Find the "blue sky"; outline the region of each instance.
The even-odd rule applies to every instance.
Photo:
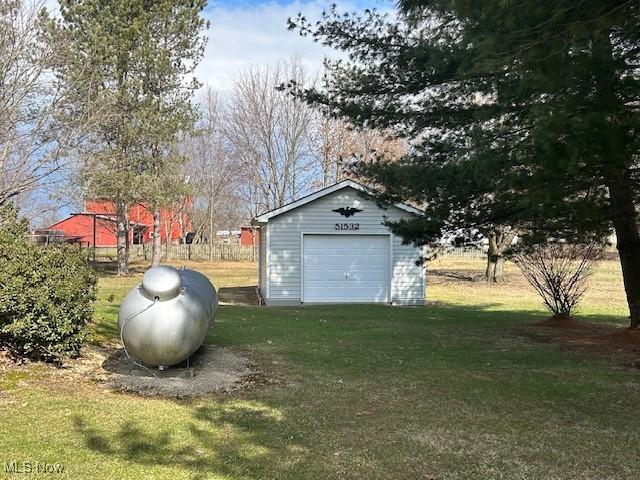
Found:
[[[287,18],[294,16],[300,11],[310,20],[319,18],[322,12],[336,3],[339,9],[345,11],[362,10],[366,8],[377,8],[381,10],[391,10],[394,4],[388,0],[370,0],[326,1],[318,0],[270,1],[248,0],[233,1],[227,0],[216,0],[208,5],[204,16],[212,23],[208,34],[209,40],[205,56],[197,72],[198,79],[216,89],[224,91],[229,88],[235,75],[250,65],[270,63],[293,56],[300,56],[310,70],[316,71],[321,67],[322,59],[335,53],[295,33],[287,30]]]

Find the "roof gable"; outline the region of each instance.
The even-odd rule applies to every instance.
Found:
[[[343,189],[348,188],[352,188],[366,194],[373,195],[375,192],[361,184],[352,180],[344,180],[335,184],[301,198],[295,201],[276,209],[263,213],[252,220],[251,224],[262,224],[267,223],[270,219],[312,202],[318,199]],[[419,209],[403,203],[397,203],[392,206],[413,214],[418,215],[422,213]]]

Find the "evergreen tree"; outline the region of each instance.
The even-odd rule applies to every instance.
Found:
[[[604,238],[614,226],[633,328],[640,324],[640,237],[637,226],[639,121],[640,89],[640,4],[631,1],[589,0],[580,3],[568,0],[506,1],[404,1],[396,22],[369,10],[362,15],[340,15],[334,10],[312,25],[302,15],[289,26],[324,43],[349,52],[349,61],[328,62],[328,75],[323,90],[302,90],[291,84],[293,91],[336,116],[345,117],[356,124],[394,129],[397,134],[412,139],[413,149],[399,162],[389,163],[383,158],[359,166],[360,172],[385,189],[379,201],[410,200],[425,206],[425,216],[390,226],[407,240],[422,244],[463,228],[477,232],[516,227],[526,241],[535,242],[553,236],[571,241]]]
[[[162,202],[158,199],[167,192],[166,181],[157,180],[167,170],[173,172],[175,167],[169,159],[167,146],[175,140],[175,132],[193,121],[189,98],[196,85],[187,83],[185,76],[191,73],[202,53],[203,41],[200,35],[206,22],[198,16],[206,4],[206,0],[188,1],[118,0],[60,0],[61,19],[45,18],[48,27],[46,33],[56,45],[58,53],[57,74],[70,99],[67,114],[89,124],[90,135],[85,140],[79,154],[83,162],[82,177],[87,191],[94,196],[110,199],[114,202],[117,221],[118,274],[128,274],[129,226],[127,212],[132,204],[149,200],[156,212]],[[149,184],[164,186],[160,191],[149,188]]]
[[[139,38],[143,68],[142,75],[142,105],[144,132],[139,139],[144,148],[144,162],[142,180],[142,196],[153,214],[153,248],[152,265],[159,264],[161,257],[160,209],[164,207],[171,207],[175,210],[178,204],[188,192],[185,176],[180,174],[185,162],[184,156],[179,153],[176,143],[180,137],[193,131],[198,113],[190,101],[200,84],[192,75],[204,52],[206,41],[201,31],[209,25],[200,15],[206,1],[194,2],[190,0],[159,0],[146,3],[143,35]]]

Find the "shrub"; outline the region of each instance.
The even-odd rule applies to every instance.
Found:
[[[569,319],[572,312],[586,291],[588,278],[591,274],[596,261],[600,258],[603,248],[602,244],[595,242],[591,242],[583,244],[570,244],[562,242],[550,241],[543,244],[523,248],[513,253],[512,259],[518,266],[527,280],[542,298],[546,306],[559,319]]]
[[[86,337],[86,326],[92,316],[92,303],[95,298],[96,275],[76,248],[64,245],[44,248],[35,246],[29,242],[26,223],[17,219],[15,208],[5,206],[0,209],[0,344],[16,357],[59,362],[65,357],[77,356]]]

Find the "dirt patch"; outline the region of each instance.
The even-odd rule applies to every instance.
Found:
[[[6,350],[2,349],[0,349],[0,372],[11,369],[17,364],[11,358]]]
[[[601,326],[586,322],[575,320],[577,319],[558,316],[553,316],[530,325],[534,327],[546,327],[570,330],[589,331],[598,331]]]
[[[249,360],[241,354],[231,349],[213,346],[203,346],[191,357],[189,363],[173,369],[161,372],[154,369],[148,369],[136,365],[130,360],[122,349],[118,349],[106,358],[102,365],[106,374],[105,383],[110,389],[126,392],[135,393],[146,396],[156,396],[176,398],[196,397],[208,394],[228,392],[242,388],[245,384],[245,377],[249,377],[252,373]]]
[[[498,288],[504,287],[510,289],[528,289],[529,285],[519,272],[512,269],[503,273],[503,277],[498,283],[488,283],[483,269],[475,269],[461,268],[455,269],[439,268],[435,266],[427,266],[428,281],[430,285],[457,285],[470,287],[476,285],[485,285]]]
[[[640,329],[633,330],[607,325],[602,325],[571,319],[559,319],[551,316],[551,318],[523,327],[520,331],[527,337],[537,342],[557,344],[562,348],[577,350],[583,354],[610,359],[640,369]]]
[[[283,378],[260,371],[244,354],[234,349],[209,345],[201,347],[182,367],[161,372],[155,369],[146,369],[138,366],[129,359],[123,349],[117,343],[103,346],[88,345],[82,349],[82,355],[78,358],[66,360],[62,366],[37,362],[15,363],[0,351],[0,375],[24,373],[24,378],[20,378],[20,384],[36,386],[40,385],[59,391],[72,391],[79,395],[94,395],[99,392],[111,391],[167,398],[190,398],[213,394],[226,393],[243,389],[259,388],[270,385],[281,385],[286,383]],[[2,388],[0,388],[0,403],[4,402]]]
[[[252,305],[256,306],[259,305],[259,299],[257,291],[257,286],[253,285],[248,286],[222,287],[218,289],[219,303],[222,305]]]
[[[458,271],[432,268],[428,270],[429,277],[431,282],[436,283],[445,284],[463,282],[476,282],[484,279],[484,276],[476,272],[465,270]]]

